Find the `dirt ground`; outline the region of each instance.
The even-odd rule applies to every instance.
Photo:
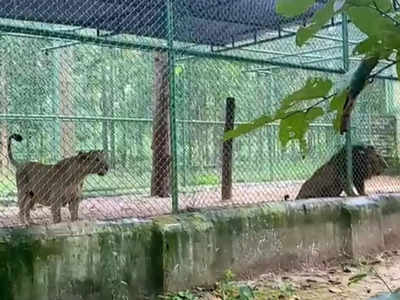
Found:
[[[203,186],[197,191],[186,192],[179,195],[179,208],[182,210],[190,210],[204,208],[211,208],[235,206],[242,206],[252,204],[283,201],[285,195],[289,195],[289,199],[293,200],[296,196],[301,187],[303,181],[255,183],[242,183],[234,184],[232,192],[233,196],[231,200],[221,201],[221,188]],[[147,218],[167,214],[172,211],[171,202],[171,198],[165,198],[151,197],[143,195],[121,195],[123,196],[89,198],[82,201],[79,210],[79,218],[87,220],[113,220],[132,217],[141,218]],[[400,192],[400,177],[396,176],[380,176],[371,179],[366,182],[366,190],[368,194]],[[18,215],[18,208],[15,206],[0,206],[0,227],[13,227],[23,225],[19,222]],[[38,205],[31,212],[33,221],[38,224],[51,224],[52,220],[49,208]],[[70,217],[69,212],[67,208],[62,208],[62,220],[69,223]]]
[[[393,251],[386,251],[376,257],[334,264],[329,266],[271,274],[265,274],[254,280],[250,281],[233,282],[233,285],[228,286],[231,291],[234,286],[248,286],[252,291],[255,300],[273,300],[277,299],[290,300],[327,300],[331,299],[338,300],[359,300],[368,299],[381,293],[387,293],[389,288],[393,291],[400,287],[400,251],[395,250]],[[193,292],[199,299],[210,300],[218,300],[223,299],[221,289],[212,291]],[[369,274],[359,281],[349,285],[350,278],[358,274]],[[229,289],[225,286],[225,295],[229,294]],[[224,299],[230,300],[230,297]]]
[[[307,272],[295,273],[288,273],[281,275],[277,282],[286,280],[285,281],[293,284],[295,288],[294,296],[291,297],[305,300],[330,299],[352,300],[357,299],[367,299],[382,292],[389,292],[384,282],[389,286],[392,291],[400,287],[400,259],[399,252],[392,253],[388,251],[367,263],[363,260],[358,263],[349,263],[323,270],[308,270]],[[368,273],[366,277],[358,282],[349,285],[349,279],[353,276],[362,273]],[[265,280],[261,280],[258,284],[262,284]]]

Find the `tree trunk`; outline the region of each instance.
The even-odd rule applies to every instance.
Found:
[[[155,55],[154,64],[155,71],[154,82],[153,130],[152,150],[153,152],[152,163],[151,196],[168,197],[170,188],[169,184],[171,155],[170,146],[169,107],[169,91],[168,68],[168,58],[166,53],[157,52]]]
[[[6,64],[7,60],[5,58],[3,53],[3,57],[0,62],[0,114],[7,114],[8,101],[7,84]],[[0,174],[5,174],[9,164],[7,152],[7,136],[8,138],[7,121],[5,120],[0,120],[0,141],[1,145],[0,152]]]
[[[233,148],[233,141],[231,138],[230,140],[223,142],[222,155],[222,177],[221,194],[222,200],[227,200],[231,199],[232,195],[232,182]],[[225,125],[224,132],[234,129],[234,120],[235,102],[234,98],[229,97],[226,101],[226,108]]]
[[[60,54],[60,71],[59,75],[60,81],[60,115],[74,115],[74,105],[72,95],[72,74],[73,54],[72,49],[66,48]],[[75,136],[75,124],[71,121],[67,121],[63,120],[61,123],[61,146],[63,158],[74,155],[75,149],[74,150]]]

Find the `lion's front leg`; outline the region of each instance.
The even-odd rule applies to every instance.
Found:
[[[365,189],[365,184],[364,180],[357,178],[355,178],[354,183],[354,185],[356,189],[360,196],[365,196],[367,195]]]
[[[71,221],[77,221],[78,219],[79,202],[79,198],[76,197],[69,202],[69,206],[68,206],[70,213],[71,217]]]
[[[61,221],[61,202],[59,201],[57,201],[51,205],[51,211],[54,223],[60,223]]]

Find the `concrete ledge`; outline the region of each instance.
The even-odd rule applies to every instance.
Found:
[[[382,220],[382,230],[384,238],[384,245],[386,249],[400,249],[400,200],[399,202],[400,196],[399,194],[390,194],[386,195],[371,197],[372,200],[376,201],[381,208]]]
[[[311,265],[346,255],[359,256],[376,253],[386,248],[394,248],[400,245],[400,194],[385,195],[344,199],[322,199],[268,204],[244,208],[233,208],[161,217],[146,221],[131,219],[118,222],[78,222],[11,230],[7,229],[0,230],[0,300],[35,299],[89,299],[143,299],[164,291],[175,291],[198,285],[213,285],[228,268],[238,274],[254,275],[277,268],[290,268],[299,264]]]
[[[343,211],[344,215],[348,215],[349,223],[350,221],[351,243],[350,249],[352,257],[356,257],[376,253],[384,249],[384,233],[382,229],[382,212],[378,202],[363,198],[354,198],[343,204]]]
[[[0,300],[17,299],[63,299],[123,299],[123,295],[131,299],[139,299],[150,291],[155,293],[162,291],[163,280],[160,271],[162,267],[161,237],[151,221],[143,222],[135,220],[125,222],[111,223],[97,222],[93,223],[81,222],[70,224],[59,224],[46,227],[42,226],[35,226],[28,229],[2,230],[0,237]]]

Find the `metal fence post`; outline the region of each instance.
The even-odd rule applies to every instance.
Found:
[[[177,214],[178,210],[178,173],[177,175],[178,167],[177,156],[176,113],[175,85],[175,52],[173,43],[174,37],[174,23],[173,4],[173,0],[167,0],[167,19],[168,41],[168,68],[170,104],[170,127],[171,159],[172,164],[171,173],[171,181],[172,203],[172,212]]]
[[[59,85],[60,84],[59,79],[59,71],[60,73],[59,67],[60,67],[59,63],[59,59],[60,55],[58,50],[53,50],[52,54],[53,70],[53,90],[52,107],[52,111],[53,115],[59,115],[60,104]],[[60,123],[61,123],[60,119],[54,119],[52,134],[52,160],[55,161],[59,159],[59,151],[58,151],[60,143]],[[52,46],[56,47],[58,46],[58,42],[54,41]]]
[[[352,133],[351,122],[350,118],[348,130],[345,134],[345,138],[346,168],[346,194],[349,196],[354,196],[353,187],[353,179],[352,156],[352,141],[351,137]],[[342,12],[342,27],[343,49],[343,67],[346,73],[350,70],[349,62],[349,49],[348,26],[348,20],[346,15]]]

